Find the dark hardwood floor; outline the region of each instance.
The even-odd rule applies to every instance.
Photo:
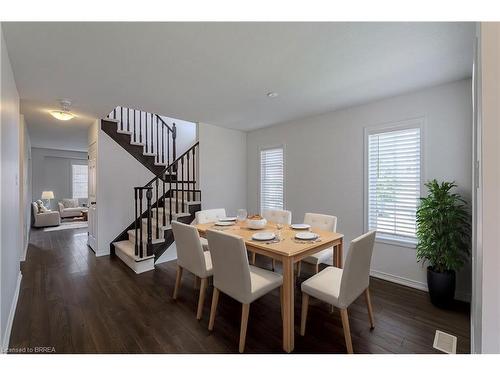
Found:
[[[241,305],[226,296],[221,295],[214,333],[207,330],[212,288],[208,289],[203,318],[199,323],[194,317],[198,293],[193,286],[193,277],[187,273],[184,277],[178,300],[174,302],[171,297],[175,278],[175,262],[161,264],[153,271],[137,275],[117,258],[104,257],[96,258],[91,249],[86,246],[86,228],[51,232],[33,231],[26,261],[22,266],[23,279],[10,342],[10,352],[23,352],[27,348],[45,347],[59,353],[237,353]],[[432,347],[435,329],[458,335],[458,353],[469,353],[469,305],[458,302],[452,311],[439,310],[431,305],[426,293],[377,279],[371,279],[371,289],[376,328],[370,331],[364,298],[360,298],[349,309],[353,344],[355,353],[438,353]],[[309,311],[307,331],[305,337],[299,336],[301,297],[297,286],[295,310],[296,334],[295,353],[345,353],[344,337],[338,309],[331,313],[328,305],[312,299]],[[282,353],[282,326],[280,320],[279,295],[277,290],[251,304],[246,347],[246,353]],[[261,266],[268,266],[266,259],[259,259]],[[311,274],[303,266],[303,278]]]

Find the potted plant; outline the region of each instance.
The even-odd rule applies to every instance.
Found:
[[[417,234],[418,243],[416,250],[417,261],[428,262],[427,273],[427,280],[431,302],[437,307],[448,307],[454,298],[455,288],[455,272],[461,268],[468,258],[470,246],[470,217],[465,200],[458,194],[450,191],[457,186],[454,182],[444,182],[439,184],[435,179],[424,184],[428,189],[428,196],[420,199],[420,204],[416,212]]]

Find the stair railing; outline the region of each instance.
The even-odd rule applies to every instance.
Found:
[[[118,131],[130,133],[132,144],[143,145],[145,154],[155,156],[155,164],[167,166],[173,161],[177,159],[176,152],[176,143],[177,131],[175,122],[170,126],[162,117],[156,114],[134,109],[123,107],[116,107],[107,117],[118,121]]]
[[[135,216],[136,220],[134,225],[135,237],[135,255],[140,258],[153,255],[153,232],[156,238],[163,238],[163,228],[170,223],[180,213],[189,209],[188,202],[201,201],[201,192],[198,187],[198,168],[199,142],[196,143],[172,162],[159,174],[143,186],[134,188]],[[152,215],[154,209],[156,214]]]

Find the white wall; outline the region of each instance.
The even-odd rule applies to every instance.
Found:
[[[32,208],[31,203],[32,199],[31,152],[31,144],[26,122],[23,115],[21,115],[20,130],[20,156],[21,154],[20,163],[20,195],[21,201],[19,206],[24,208],[21,212],[21,225],[22,229],[21,234],[21,247],[22,245],[21,261],[24,261],[26,257],[26,253],[29,240],[29,236],[31,225],[31,212]]]
[[[1,230],[0,279],[0,337],[2,341],[2,349],[6,349],[9,341],[10,333],[18,295],[21,276],[20,267],[21,244],[20,211],[19,188],[19,161],[20,157],[19,138],[20,125],[19,102],[19,97],[15,82],[2,31],[0,31],[1,47],[1,101],[0,105],[1,115],[0,137],[1,149],[1,217],[0,222]]]
[[[198,124],[198,137],[200,144],[199,159],[200,185],[203,209],[217,208],[222,207],[226,208],[228,215],[235,215],[238,208],[245,208],[246,204],[247,179],[246,166],[246,133],[207,124]]]
[[[85,152],[58,150],[32,147],[32,180],[33,186],[31,199],[34,201],[40,199],[42,192],[49,190],[54,192],[55,199],[51,200],[51,208],[57,211],[57,202],[63,199],[72,197],[72,164],[82,164],[87,165],[87,153]],[[80,204],[87,203],[87,199],[79,199]]]
[[[480,95],[482,103],[481,109],[482,131],[482,180],[479,185],[482,192],[482,215],[478,220],[482,223],[482,237],[478,239],[482,249],[482,276],[478,274],[480,278],[479,282],[482,287],[482,296],[476,299],[481,302],[481,352],[486,353],[500,353],[500,224],[500,133],[499,127],[500,115],[499,109],[500,95],[500,23],[481,23],[481,49],[480,62],[481,76],[481,91]]]
[[[293,222],[301,222],[305,212],[315,212],[335,215],[339,218],[338,231],[345,234],[346,244],[363,232],[364,225],[363,204],[363,131],[364,127],[421,117],[426,119],[424,134],[424,158],[423,179],[455,180],[465,198],[470,200],[471,190],[471,80],[464,80],[404,95],[250,132],[247,137],[248,158],[247,170],[248,192],[247,199],[249,211],[259,212],[259,148],[285,144],[285,204],[293,213]],[[374,275],[422,289],[426,289],[426,271],[415,259],[415,249],[377,243],[372,262],[372,271]],[[467,299],[470,292],[470,265],[458,276],[457,297]]]
[[[101,129],[100,126],[92,126],[89,133],[89,141],[96,139],[97,132],[97,205],[97,249],[96,254],[100,256],[109,254],[112,240],[134,221],[134,193],[133,188],[137,186],[143,186],[155,176]]]

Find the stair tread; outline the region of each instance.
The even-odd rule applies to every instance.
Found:
[[[162,243],[166,242],[164,238],[153,238],[152,241],[153,244]],[[127,234],[131,237],[135,237],[135,230],[133,229],[129,230],[128,229]],[[147,238],[143,235],[143,242],[147,242]],[[154,236],[154,233],[153,234]]]
[[[122,241],[114,242],[113,245],[124,254],[129,257],[135,260],[136,261],[141,261],[155,257],[153,256],[155,255],[148,256],[141,258],[137,256],[135,256],[135,244],[133,243],[129,240],[124,240]]]

